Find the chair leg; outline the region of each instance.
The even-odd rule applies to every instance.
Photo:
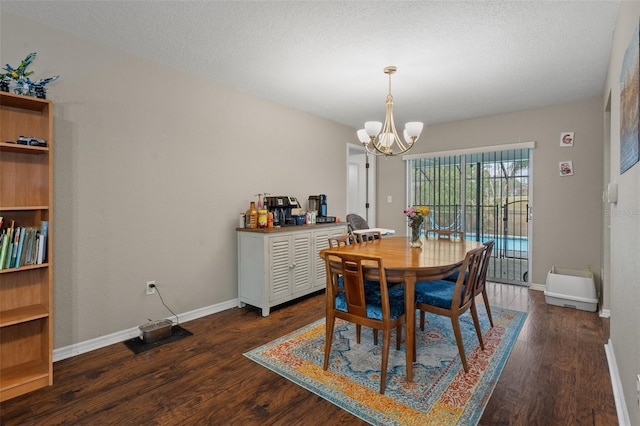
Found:
[[[486,291],[486,287],[485,287],[482,292],[482,294],[487,313],[490,323],[490,324],[493,329],[494,324],[492,318],[490,307],[488,299],[488,296]]]
[[[420,327],[421,331],[424,331],[425,323],[425,312],[421,310],[420,311]]]
[[[374,345],[378,345],[378,331],[377,329],[373,329],[373,335],[374,341]]]
[[[474,300],[471,305],[470,309],[476,331],[480,345],[481,349],[484,350],[484,345],[478,315],[477,311],[477,307]]]
[[[400,350],[401,346],[401,333],[402,325],[398,325],[396,328],[396,338],[397,336],[396,343],[396,350]]]
[[[324,370],[328,369],[329,360],[332,342],[333,333],[334,329],[335,321],[335,317],[326,317],[326,322],[325,348],[323,368]]]
[[[356,325],[356,340],[357,344],[360,344],[361,330],[361,325],[357,324],[359,325]]]
[[[452,326],[453,328],[455,337],[459,351],[460,356],[464,371],[468,374],[468,368],[465,354],[464,349],[458,317],[451,317]]]
[[[380,381],[381,379],[380,388],[380,394],[384,394],[386,385],[386,378],[388,361],[389,355],[389,351],[391,336],[391,329],[387,326],[383,331],[382,357],[381,366],[381,374]]]

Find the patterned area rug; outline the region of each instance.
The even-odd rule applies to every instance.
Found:
[[[480,418],[526,318],[527,313],[491,307],[495,326],[491,329],[483,305],[478,308],[485,347],[484,352],[480,349],[470,314],[466,313],[460,318],[465,350],[470,371],[465,375],[459,356],[450,320],[445,317],[427,314],[424,332],[417,327],[417,361],[413,366],[414,382],[408,383],[405,379],[404,339],[400,352],[395,349],[395,331],[392,336],[385,395],[379,395],[381,345],[373,346],[373,334],[371,329],[363,327],[360,345],[355,342],[355,325],[337,320],[328,372],[322,369],[325,335],[325,319],[320,320],[244,354],[245,356],[372,424],[379,425],[476,425]]]

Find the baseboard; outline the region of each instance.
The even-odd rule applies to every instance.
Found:
[[[608,309],[601,309],[599,313],[599,316],[603,318],[610,318],[611,316],[611,311]]]
[[[546,289],[546,285],[545,284],[541,284],[531,283],[531,286],[530,284],[529,289],[539,291],[543,291],[543,293]]]
[[[104,347],[130,339],[139,335],[138,326],[129,329],[120,331],[71,345],[59,348],[53,350],[53,363],[98,349]],[[181,324],[192,320],[233,308],[237,307],[238,299],[228,301],[187,312],[178,315],[180,319]],[[167,319],[172,319],[175,317],[170,317]]]
[[[608,362],[615,402],[619,425],[622,426],[630,426],[630,421],[627,409],[622,385],[611,340],[610,338],[605,346],[605,350]]]

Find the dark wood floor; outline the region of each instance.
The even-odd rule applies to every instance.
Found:
[[[0,424],[5,426],[70,424],[79,425],[129,424],[134,425],[359,425],[365,423],[330,403],[245,358],[243,353],[324,316],[324,295],[321,294],[275,310],[264,319],[255,308],[234,309],[182,324],[195,335],[135,356],[121,343],[58,362],[54,366],[54,386],[4,402],[0,407]],[[481,425],[617,425],[616,413],[604,347],[609,335],[609,322],[592,313],[547,305],[541,292],[505,285],[490,285],[489,291],[492,305],[528,311],[529,315],[480,422]]]

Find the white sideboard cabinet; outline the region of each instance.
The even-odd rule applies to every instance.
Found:
[[[326,285],[326,276],[324,264],[318,253],[328,247],[328,238],[348,232],[346,224],[340,223],[332,223],[274,228],[253,229],[237,228],[238,266],[238,306],[243,307],[247,304],[261,308],[263,316],[268,316],[271,307],[293,300],[297,298],[323,289]]]

